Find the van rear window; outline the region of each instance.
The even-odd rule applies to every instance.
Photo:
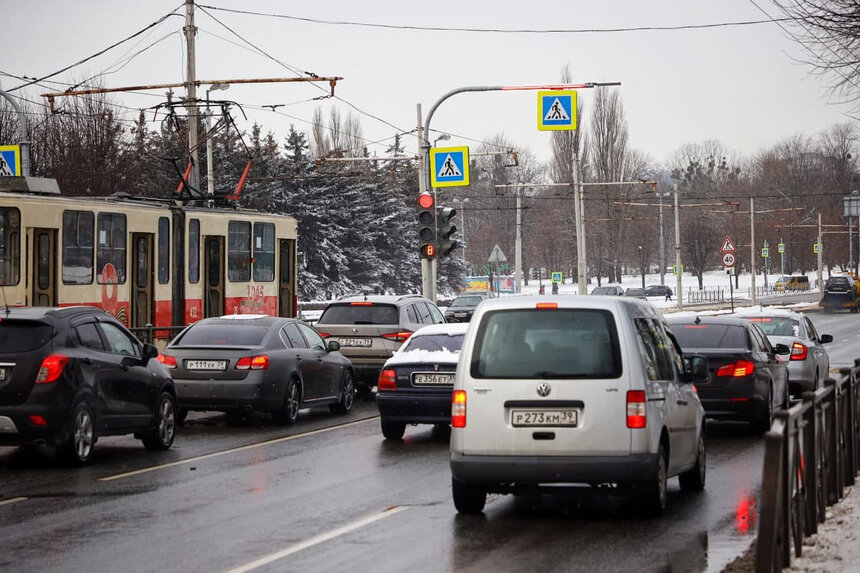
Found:
[[[618,378],[623,371],[617,331],[612,313],[604,310],[590,309],[564,309],[552,310],[518,309],[488,312],[482,317],[470,370],[472,378],[563,378],[592,379]]]

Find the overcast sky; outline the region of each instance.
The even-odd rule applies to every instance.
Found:
[[[398,0],[320,0],[310,2],[203,0],[197,11],[197,78],[203,80],[242,78],[293,77],[295,68],[324,76],[341,76],[334,93],[366,114],[333,99],[306,101],[327,91],[300,83],[236,86],[212,96],[242,103],[246,113],[283,141],[290,123],[306,132],[316,106],[358,114],[367,141],[386,140],[368,149],[382,155],[396,130],[409,131],[417,126],[416,104],[422,103],[425,115],[441,96],[457,87],[557,83],[566,64],[576,82],[619,81],[632,145],[663,164],[682,144],[714,139],[747,156],[797,133],[812,135],[834,123],[848,121],[848,107],[827,100],[825,82],[794,60],[805,58],[803,49],[774,23],[676,31],[643,31],[612,33],[492,33],[418,30],[327,24],[266,16],[248,15],[204,8],[214,6],[306,18],[404,26],[513,29],[594,29],[709,24],[766,19],[757,4],[773,16],[780,15],[767,0],[635,0],[530,2],[506,0],[439,0],[423,3]],[[180,0],[112,1],[0,0],[5,15],[0,73],[41,77],[77,62],[142,29],[183,4]],[[536,92],[491,92],[457,95],[440,106],[430,127],[459,135],[444,145],[469,145],[501,133],[548,161],[550,133],[536,130]],[[184,8],[147,33],[53,79],[73,83],[122,65],[119,70],[100,78],[105,87],[182,82],[185,76],[183,27]],[[152,107],[164,99],[164,89],[146,95],[116,94],[113,101],[133,108]],[[585,89],[580,93],[586,119],[594,96]],[[22,82],[0,74],[3,89],[9,90]],[[16,91],[36,101],[46,89]],[[403,139],[408,151],[415,153],[416,141],[412,136]],[[246,40],[273,58],[257,54]],[[154,43],[159,42],[123,64],[127,58]],[[285,104],[274,112],[261,106]]]

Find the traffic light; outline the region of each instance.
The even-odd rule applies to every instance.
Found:
[[[418,214],[420,254],[422,258],[433,259],[436,254],[436,222],[434,204],[434,199],[431,193],[426,192],[419,195],[418,202],[420,210]]]
[[[456,209],[449,207],[442,207],[440,206],[436,208],[436,217],[438,228],[438,257],[444,257],[448,256],[460,245],[452,238],[458,228],[452,223],[457,213]]]

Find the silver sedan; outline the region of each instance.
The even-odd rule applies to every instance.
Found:
[[[821,386],[829,371],[829,355],[822,345],[833,341],[830,334],[819,334],[810,320],[806,315],[788,310],[764,308],[753,308],[736,312],[737,317],[756,322],[772,344],[783,343],[791,349],[788,365],[789,387],[792,395],[799,396],[806,391],[814,391]]]

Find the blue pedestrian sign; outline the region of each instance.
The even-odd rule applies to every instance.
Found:
[[[577,126],[576,116],[577,92],[572,90],[560,90],[556,91],[538,91],[538,130],[575,130]]]
[[[0,177],[5,176],[22,176],[20,163],[21,159],[20,154],[20,146],[16,145],[8,145],[6,146],[0,146]]]
[[[555,271],[551,273],[551,283],[557,284],[563,282],[563,273],[560,271]]]
[[[430,150],[431,187],[469,186],[469,152],[468,147],[449,147],[447,148],[434,148]]]

